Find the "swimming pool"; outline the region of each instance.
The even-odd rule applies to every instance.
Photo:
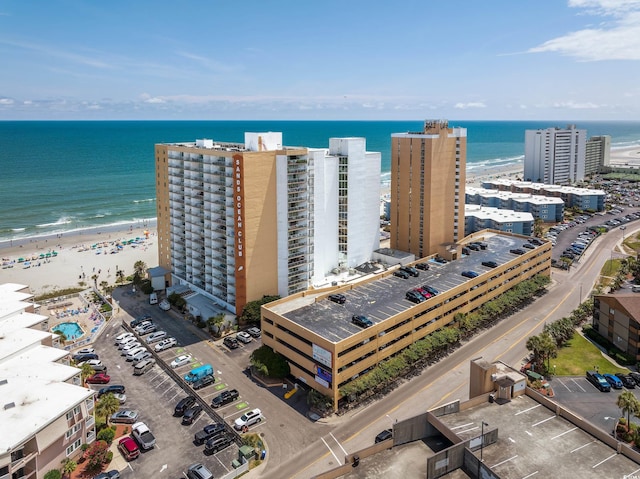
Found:
[[[84,332],[77,322],[65,322],[57,325],[52,328],[52,331],[56,332],[60,332],[64,334],[67,340],[74,340],[80,338],[84,333]]]

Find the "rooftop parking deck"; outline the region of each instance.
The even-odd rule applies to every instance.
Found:
[[[442,265],[433,259],[425,260],[429,265],[429,271],[421,271],[418,277],[409,276],[406,280],[392,274],[398,267],[392,267],[382,278],[343,288],[338,291],[346,296],[346,303],[338,304],[327,299],[328,293],[307,295],[282,304],[273,306],[272,310],[293,322],[332,342],[339,342],[363,330],[358,326],[351,323],[352,315],[366,315],[375,325],[416,305],[404,297],[407,291],[427,284],[441,293],[427,300],[434,306],[442,302],[443,294],[465,283],[476,284],[487,280],[494,269],[482,265],[482,261],[495,261],[499,267],[509,262],[523,261],[543,249],[550,249],[550,242],[530,250],[522,247],[527,241],[521,237],[489,232],[481,238],[488,245],[486,250],[472,251],[456,260]],[[473,279],[462,276],[462,271],[474,271],[480,275]],[[525,255],[517,255],[509,252],[515,248],[521,248],[525,251]]]

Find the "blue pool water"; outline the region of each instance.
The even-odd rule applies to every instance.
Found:
[[[74,322],[65,322],[55,326],[51,329],[55,332],[59,332],[63,333],[68,340],[78,339],[80,337],[85,333],[81,328],[78,323]]]

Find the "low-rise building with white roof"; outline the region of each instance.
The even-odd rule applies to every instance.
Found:
[[[469,235],[475,232],[485,229],[491,229],[524,235],[531,236],[533,232],[534,219],[532,214],[527,212],[516,212],[516,211],[478,205],[465,205],[465,235]]]

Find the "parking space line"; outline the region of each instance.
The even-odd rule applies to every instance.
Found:
[[[571,379],[582,392],[586,392],[586,390],[574,379],[576,378],[573,378]]]
[[[159,387],[161,385],[166,381],[170,379],[171,378],[167,375],[165,375],[164,379],[154,387]]]
[[[479,429],[479,427],[478,426],[474,426],[474,427],[460,431],[459,430],[459,434],[462,434]]]
[[[539,405],[534,406],[518,412],[514,414],[516,416],[534,409],[542,406],[542,404],[537,404]]]
[[[346,457],[348,455],[347,451],[343,448],[340,442],[336,439],[334,435],[331,432],[329,433],[331,436],[342,450]]]
[[[575,449],[570,451],[570,453],[572,453],[578,451],[583,448],[588,446],[597,442],[598,441],[594,440],[579,447]]]
[[[624,476],[623,477],[631,478],[636,477],[637,473],[640,472],[640,469],[637,469],[631,473]]]
[[[536,427],[536,426],[544,423],[548,421],[556,418],[556,416],[552,416],[550,417],[533,424],[532,427]]]
[[[571,432],[579,428],[575,427],[573,428],[568,430],[562,433],[551,438],[551,440],[554,440],[565,435],[566,434]]]
[[[617,456],[617,453],[616,453],[601,461],[593,466],[591,467],[594,468],[595,468],[607,461],[611,459],[612,458]]]
[[[519,455],[515,455],[503,461],[498,463],[491,466],[490,466],[491,468],[496,467],[503,464],[511,461],[517,458],[518,456]]]
[[[527,479],[537,474],[538,474],[539,471],[536,471],[523,477],[522,479]]]
[[[339,458],[337,456],[329,446],[326,441],[325,441],[323,437],[320,438],[322,441],[332,454],[338,463],[340,464],[341,462]]]
[[[469,426],[474,424],[473,421],[472,423],[468,423],[461,425],[450,428],[451,430],[455,430],[461,428]]]

